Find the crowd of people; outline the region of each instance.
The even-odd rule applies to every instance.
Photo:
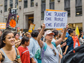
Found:
[[[0,31],[0,62],[3,63],[61,63],[61,60],[63,57],[65,55],[70,51],[78,47],[79,47],[84,44],[84,40],[83,33],[82,31],[79,36],[77,34],[76,36],[75,30],[71,29],[68,29],[68,25],[67,24],[66,28],[63,29],[62,32],[58,32],[60,31],[53,29],[55,30],[51,29],[53,30],[45,30],[45,24],[42,24],[42,28],[38,30],[33,30],[32,33],[28,32],[24,33],[21,35],[18,34],[20,33],[8,31],[3,31],[5,32]]]

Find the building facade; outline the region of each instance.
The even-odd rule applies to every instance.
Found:
[[[83,13],[84,9],[84,0],[0,0],[0,22],[7,22],[8,12],[9,14],[8,8],[12,7],[10,8],[16,8],[18,9],[17,12],[19,16],[18,24],[17,26],[21,28],[19,29],[28,29],[31,23],[34,23],[36,25],[35,28],[36,29],[40,27],[43,22],[44,24],[44,11],[47,9],[62,10],[66,10],[68,13],[68,23],[70,28],[75,28],[76,26],[80,27],[78,28],[84,31],[84,11]]]

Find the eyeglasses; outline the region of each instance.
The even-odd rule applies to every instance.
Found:
[[[54,56],[56,56],[56,53],[54,49],[52,51],[54,52]]]

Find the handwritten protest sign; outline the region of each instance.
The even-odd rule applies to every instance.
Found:
[[[0,23],[0,29],[6,29],[6,23]]]
[[[65,28],[67,24],[67,12],[65,11],[52,10],[50,10],[46,9],[44,16],[44,21],[46,28]]]

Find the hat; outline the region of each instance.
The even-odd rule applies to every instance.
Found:
[[[55,35],[54,34],[51,30],[47,30],[44,35],[45,36],[49,34]]]

